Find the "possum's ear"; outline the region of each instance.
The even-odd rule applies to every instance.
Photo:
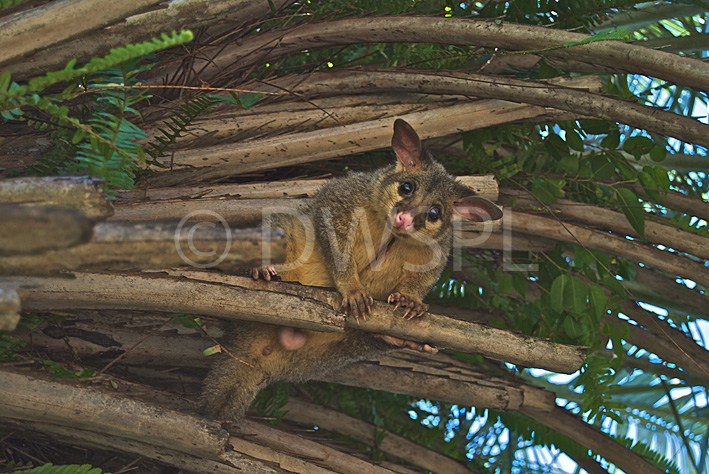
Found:
[[[405,170],[412,171],[416,171],[423,168],[423,150],[421,142],[415,130],[405,121],[401,119],[397,119],[394,124],[394,131],[392,139],[392,147],[399,161],[399,166]]]
[[[503,214],[499,207],[489,200],[479,196],[466,196],[466,197],[455,199],[453,203],[454,212],[464,218],[473,222],[480,222],[500,219]]]

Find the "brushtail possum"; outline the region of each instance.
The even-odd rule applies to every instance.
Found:
[[[283,228],[287,237],[286,264],[252,270],[254,278],[270,280],[277,275],[286,280],[314,286],[335,287],[342,296],[342,310],[355,318],[366,317],[375,299],[385,300],[395,305],[408,318],[421,316],[429,307],[421,301],[440,276],[452,246],[452,221],[454,214],[473,221],[495,220],[502,216],[500,209],[458,181],[433,159],[410,124],[400,119],[394,123],[392,147],[397,159],[394,164],[372,172],[356,173],[329,182],[316,193],[311,204],[298,215],[285,214],[274,217],[271,226]],[[398,347],[407,347],[427,351],[433,350],[427,345],[347,328],[343,333],[327,333],[249,322],[232,324],[225,346],[234,357],[222,355],[205,379],[201,401],[204,411],[212,417],[240,419],[259,391],[274,381],[305,381],[356,361],[375,357]]]

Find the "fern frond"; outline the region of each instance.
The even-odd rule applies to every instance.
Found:
[[[236,105],[244,109],[252,107],[264,95],[259,93],[250,93],[240,97],[234,92],[230,90],[230,97],[225,97],[218,95],[202,95],[188,101],[179,107],[180,112],[176,112],[164,122],[167,129],[161,128],[157,129],[163,134],[154,137],[152,141],[145,146],[145,151],[153,160],[151,164],[158,164],[155,160],[160,157],[165,157],[170,147],[214,105],[220,102],[224,102]]]
[[[50,463],[30,469],[23,469],[15,471],[9,474],[102,474],[103,472],[100,468],[96,468],[90,465],[54,465]]]
[[[101,58],[93,58],[83,66],[75,68],[76,59],[71,59],[63,70],[50,72],[45,75],[31,79],[26,85],[13,88],[0,88],[0,107],[4,107],[6,103],[13,99],[18,100],[44,90],[48,87],[58,83],[72,81],[87,75],[108,69],[123,63],[173,46],[191,41],[193,37],[192,31],[184,30],[179,33],[174,32],[169,36],[164,33],[160,37],[145,42],[112,49],[109,54]],[[9,82],[9,73],[6,72],[2,74],[7,77],[6,81]],[[0,87],[4,81],[0,80]]]
[[[70,61],[65,68],[30,80],[26,85],[20,85],[12,81],[7,71],[0,74],[0,113],[5,120],[26,120],[29,124],[44,128],[51,125],[57,129],[51,134],[57,146],[35,166],[27,170],[39,174],[62,173],[77,173],[103,177],[106,181],[105,190],[115,187],[131,189],[141,163],[145,163],[145,154],[138,142],[147,137],[140,128],[129,120],[130,115],[143,119],[135,105],[150,98],[148,90],[130,87],[139,84],[137,74],[151,67],[142,63],[146,56],[158,50],[189,41],[194,37],[189,30],[169,35],[165,34],[150,41],[112,49],[109,54],[101,58],[94,58],[81,67],[75,68],[76,60]],[[81,77],[83,85],[83,94],[94,94],[92,104],[79,110],[78,114],[65,105],[66,101],[76,97],[76,83]],[[71,84],[60,93],[52,95],[41,95],[47,87],[66,81]],[[24,115],[27,108],[38,110],[50,116],[49,120],[39,121]]]
[[[196,120],[215,104],[220,101],[215,96],[202,95],[192,99],[179,107],[180,112],[176,112],[167,120],[164,123],[168,130],[161,128],[159,130],[163,136],[155,136],[153,140],[146,145],[145,152],[154,160],[160,157],[167,156],[167,150],[193,125]]]
[[[679,474],[680,470],[674,462],[663,455],[653,450],[651,447],[644,443],[628,438],[622,438],[614,436],[610,436],[613,438],[620,444],[625,446],[636,453],[647,459],[664,471],[674,474]]]

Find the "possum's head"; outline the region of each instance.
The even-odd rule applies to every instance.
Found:
[[[406,237],[415,233],[437,240],[448,237],[452,219],[456,214],[471,221],[479,222],[498,219],[503,215],[500,209],[490,201],[477,195],[473,190],[455,180],[444,168],[441,164],[437,163],[423,146],[415,130],[405,120],[397,119],[394,125],[394,133],[392,139],[392,147],[398,160],[394,169],[383,178],[381,192],[390,206],[389,222],[395,236]]]

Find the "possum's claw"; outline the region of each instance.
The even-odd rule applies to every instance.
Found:
[[[256,267],[252,269],[252,277],[255,281],[261,278],[267,281],[271,281],[273,279],[278,276],[278,273],[274,266],[275,265],[268,265],[260,268]]]
[[[396,303],[394,310],[401,308],[404,312],[403,317],[409,319],[422,316],[428,309],[429,305],[421,302],[417,299],[397,292],[390,295],[387,300],[389,304]]]
[[[346,312],[349,316],[354,316],[358,323],[361,316],[364,320],[369,315],[371,315],[371,308],[374,302],[372,296],[363,289],[359,289],[351,292],[343,296],[341,311]]]

